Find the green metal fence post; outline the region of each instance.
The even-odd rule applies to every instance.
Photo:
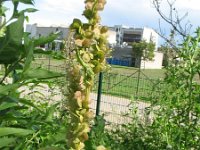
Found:
[[[98,87],[97,99],[96,110],[96,116],[99,116],[100,112],[100,105],[101,101],[102,87],[103,78],[103,74],[101,71],[99,74]]]
[[[51,60],[49,59],[51,59],[49,55],[48,60],[48,70],[50,70],[50,66],[51,62],[50,63]]]
[[[136,92],[136,98],[138,99],[139,86],[140,82],[141,68],[141,60],[140,58],[139,67],[137,81],[137,85],[136,89],[137,87]]]

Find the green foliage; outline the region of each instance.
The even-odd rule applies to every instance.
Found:
[[[28,33],[25,33],[23,26],[26,18],[25,13],[30,12],[34,12],[37,10],[33,8],[29,8],[19,11],[17,8],[19,3],[29,4],[33,4],[33,0],[16,0],[12,1],[14,8],[12,16],[6,22],[5,8],[1,2],[0,8],[1,12],[0,13],[4,20],[0,27],[0,64],[4,65],[4,72],[3,76],[0,76],[0,149],[12,149],[16,150],[27,149],[44,149],[48,148],[61,149],[66,149],[65,144],[66,143],[65,138],[67,116],[65,110],[61,109],[61,103],[56,104],[55,102],[52,104],[44,102],[45,98],[37,97],[30,97],[28,92],[27,97],[23,96],[29,88],[32,89],[37,86],[41,86],[40,83],[51,86],[50,85],[54,84],[53,78],[57,78],[64,75],[39,68],[34,69],[30,68],[32,60],[34,59],[34,54],[37,50],[38,45],[53,41],[57,36],[57,34],[53,34],[48,37],[42,37],[38,39],[30,38]],[[37,94],[43,95],[42,91],[37,91]],[[52,79],[48,81],[47,79]]]
[[[110,143],[107,135],[105,134],[107,134],[105,130],[105,121],[102,116],[99,116],[95,117],[95,122],[90,133],[89,132],[89,137],[88,141],[85,142],[86,148],[86,150],[96,150],[98,146],[103,145],[107,147],[110,147]]]
[[[175,64],[172,65],[167,68],[167,72],[165,81],[167,85],[163,92],[162,96],[158,99],[158,104],[161,108],[155,112],[157,118],[154,122],[152,126],[155,130],[155,132],[160,133],[166,133],[164,134],[158,134],[153,138],[157,137],[161,142],[165,143],[165,145],[161,143],[156,146],[159,148],[158,145],[163,149],[169,147],[173,149],[199,149],[200,144],[198,140],[200,136],[199,127],[200,129],[199,122],[199,97],[200,87],[199,83],[193,79],[198,72],[200,65],[199,60],[198,62],[199,57],[200,29],[198,28],[195,36],[188,36],[182,45],[177,55],[180,60]]]
[[[113,133],[112,136],[116,136],[121,140],[115,140],[123,147],[120,149],[135,149],[142,150],[140,149],[158,150],[173,149],[177,150],[200,149],[200,144],[199,140],[200,136],[200,127],[199,120],[200,116],[199,101],[199,97],[200,87],[199,82],[194,80],[195,76],[198,72],[200,66],[199,59],[200,28],[198,28],[195,36],[188,36],[180,48],[177,54],[178,58],[180,58],[180,61],[167,67],[166,77],[164,82],[167,86],[163,87],[161,96],[151,97],[152,101],[152,106],[145,110],[145,115],[153,114],[152,120],[147,122],[138,120],[133,116],[133,121],[128,125],[124,125],[123,129]]]
[[[154,56],[155,46],[156,45],[152,42],[149,42],[149,43],[145,41],[140,41],[139,43],[135,42],[132,44],[133,54],[134,57],[141,59],[148,60],[152,60]]]
[[[166,67],[170,65],[172,63],[173,64],[176,60],[176,53],[174,49],[166,44],[167,45],[162,45],[162,46],[158,48],[158,51],[162,52],[164,54],[163,57],[163,66]]]
[[[18,128],[4,127],[0,127],[0,136],[16,135],[19,136],[25,136],[29,134],[32,134],[34,132],[32,130],[28,130],[19,128],[18,130]]]

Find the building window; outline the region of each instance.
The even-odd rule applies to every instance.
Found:
[[[141,40],[141,35],[135,34],[129,34],[125,33],[123,36],[123,42],[131,43],[134,42],[140,42]]]

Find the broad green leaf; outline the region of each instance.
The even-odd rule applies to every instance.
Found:
[[[3,85],[5,86],[0,85],[0,94],[5,94],[5,95],[9,93],[7,92],[11,92],[15,90],[20,87],[20,84],[9,84],[7,85]]]
[[[6,35],[8,39],[7,39],[9,42],[10,45],[11,43],[14,47],[14,45],[18,46],[22,44],[22,40],[24,28],[23,29],[24,18],[24,14],[22,13],[17,20],[17,21],[14,22],[10,24],[7,28]]]
[[[5,12],[9,9],[7,7],[1,6],[0,9],[0,16],[5,16]]]
[[[22,13],[26,13],[24,12],[32,13],[38,11],[37,9],[32,8],[29,8],[25,9],[19,12]]]
[[[5,36],[0,38],[0,64],[8,64],[12,63],[17,60],[20,54],[20,49],[22,44],[23,28],[24,18],[24,14],[21,14],[17,20],[17,21],[14,22],[7,26],[7,29],[5,33],[6,34]]]
[[[2,49],[0,49],[0,64],[10,64],[14,62],[18,59],[19,55],[19,51],[13,47],[7,46],[6,48]],[[0,43],[0,48],[1,46],[1,41]]]
[[[52,78],[61,77],[63,76],[63,74],[55,72],[49,71],[41,68],[38,68],[34,69],[30,69],[23,73],[23,79],[48,79]]]
[[[3,102],[0,106],[0,111],[13,107],[18,106],[17,103],[9,102]]]
[[[26,46],[26,43],[25,46],[26,51],[28,51],[26,55],[25,63],[24,67],[24,71],[27,71],[25,70],[29,69],[31,63],[34,57],[33,53],[34,54],[33,52],[34,48],[34,43],[31,41],[29,41]]]
[[[34,0],[17,0],[17,1],[22,3],[27,4],[33,5],[34,4]]]
[[[2,137],[4,138],[0,138],[0,148],[7,147],[11,144],[14,143],[15,143],[16,139],[17,138]]]
[[[16,128],[6,127],[0,127],[0,136],[6,136],[10,135],[23,136],[28,135],[34,133],[34,131],[20,128]]]
[[[33,103],[29,100],[25,99],[19,99],[19,102],[25,105],[31,106],[32,107],[36,109],[41,112],[43,111],[41,110]]]
[[[43,36],[39,38],[34,40],[34,45],[35,47],[38,46],[48,43],[52,42],[53,41],[58,37],[59,33],[52,33],[54,34],[50,34],[50,35],[45,37]]]
[[[56,105],[54,105],[49,108],[46,114],[46,121],[50,122],[53,121],[53,118],[55,110],[58,104]]]

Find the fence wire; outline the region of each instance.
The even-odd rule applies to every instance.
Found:
[[[144,120],[144,116],[145,108],[149,107],[150,105],[149,97],[155,96],[159,96],[160,92],[159,91],[163,86],[159,80],[154,79],[150,79],[144,75],[138,77],[138,71],[130,75],[111,73],[103,73],[103,77],[102,82],[101,98],[100,107],[100,114],[104,115],[105,120],[110,124],[118,124],[118,125],[130,122],[132,117],[131,114],[133,103],[137,107],[138,115]],[[99,93],[97,93],[99,80],[97,76],[96,78],[93,90],[91,94],[92,103],[91,103],[90,107],[95,113],[97,106],[97,98]],[[64,72],[65,70],[64,66],[46,65],[37,64],[33,64],[33,67],[40,67],[48,69],[52,71],[60,72]],[[47,90],[46,88],[46,92],[43,92],[52,99],[59,100],[64,98],[61,91],[57,90],[58,91]],[[51,93],[54,93],[52,98]],[[139,85],[138,83],[139,80]]]

